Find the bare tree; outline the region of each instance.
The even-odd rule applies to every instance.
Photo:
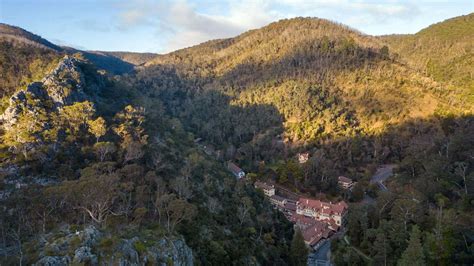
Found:
[[[175,194],[164,194],[155,201],[161,215],[165,215],[166,217],[165,225],[167,229],[168,233],[172,233],[175,229],[177,225],[183,222],[183,221],[192,219],[197,213],[197,207],[183,199],[177,198]]]
[[[192,192],[190,184],[188,180],[190,180],[184,176],[180,176],[170,181],[171,185],[170,183],[172,189],[176,192],[179,198],[188,199],[192,198]]]
[[[66,202],[74,209],[80,210],[87,214],[92,220],[100,226],[103,226],[108,216],[112,213],[111,209],[118,196],[118,176],[114,173],[96,176],[92,175],[87,177],[83,177],[75,181],[69,181],[63,182],[60,186],[48,188],[52,193],[56,193],[61,196],[65,197]]]
[[[116,151],[116,148],[114,144],[110,142],[97,142],[94,146],[94,150],[96,154],[100,161],[101,162],[103,162],[107,157],[107,155]]]
[[[467,163],[463,162],[456,162],[455,165],[455,174],[463,178],[464,187],[465,195],[468,195],[467,180],[466,181],[468,167]]]
[[[242,198],[242,201],[238,208],[237,212],[237,216],[241,225],[248,219],[250,212],[251,211],[253,207],[253,203],[251,199],[249,197],[246,197]]]

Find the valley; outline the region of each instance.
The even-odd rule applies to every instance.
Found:
[[[214,40],[166,54],[92,51],[60,46],[18,27],[0,23],[0,265],[70,265],[304,265],[321,262],[342,265],[467,265],[474,263],[474,83],[473,45],[474,13],[430,25],[416,34],[372,36],[335,22],[317,18],[284,19],[231,38]]]

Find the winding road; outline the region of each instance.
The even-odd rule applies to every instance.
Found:
[[[391,165],[383,165],[378,168],[376,172],[372,177],[370,183],[375,184],[377,184],[381,190],[388,191],[387,187],[383,184],[383,182],[393,175],[393,169],[397,166],[393,164],[389,164]]]

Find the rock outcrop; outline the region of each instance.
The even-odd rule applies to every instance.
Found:
[[[63,228],[57,235],[50,234],[45,236],[45,240],[39,246],[38,259],[34,265],[40,266],[85,265],[118,265],[122,266],[141,265],[160,265],[164,266],[168,265],[183,266],[193,265],[193,252],[186,244],[184,240],[180,238],[161,238],[157,239],[149,238],[143,239],[137,236],[130,239],[120,239],[110,246],[106,248],[102,247],[101,241],[107,237],[94,226],[89,226],[80,231],[72,230],[68,227]]]
[[[57,106],[69,105],[75,102],[85,101],[87,97],[84,92],[85,80],[84,75],[79,66],[79,60],[73,57],[65,56],[55,69],[42,80],[43,86],[46,89],[48,96],[53,102]]]
[[[40,258],[34,265],[68,265],[71,263],[79,263],[97,265],[98,263],[98,258],[92,251],[93,247],[95,246],[102,235],[99,230],[93,226],[89,226],[80,231],[72,230],[68,227],[62,229],[60,233],[61,237],[55,237],[54,235],[44,236],[49,239],[41,245],[39,254]]]
[[[28,112],[34,115],[38,114],[40,108],[46,108],[54,110],[63,106],[72,104],[76,102],[87,100],[88,98],[84,91],[85,83],[85,78],[80,66],[80,60],[69,56],[65,56],[55,69],[39,82],[34,82],[30,84],[24,89],[17,92],[9,98],[9,106],[0,117],[0,122],[8,130],[13,124],[17,122],[18,118],[22,112]]]
[[[193,254],[191,250],[182,239],[173,239],[163,238],[153,242],[152,244],[143,242],[137,237],[133,237],[135,238],[122,240],[106,264],[115,265],[160,265],[164,266],[168,265],[183,266],[193,265]]]

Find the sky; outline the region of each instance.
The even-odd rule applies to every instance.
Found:
[[[0,0],[0,22],[18,26],[43,37],[56,44],[69,46],[85,50],[124,51],[164,53],[194,45],[212,39],[232,37],[248,30],[258,28],[280,19],[298,17],[319,17],[342,23],[368,34],[375,35],[398,33],[414,33],[432,24],[449,18],[474,12],[474,0],[389,0],[385,1],[363,0],[208,0]]]

